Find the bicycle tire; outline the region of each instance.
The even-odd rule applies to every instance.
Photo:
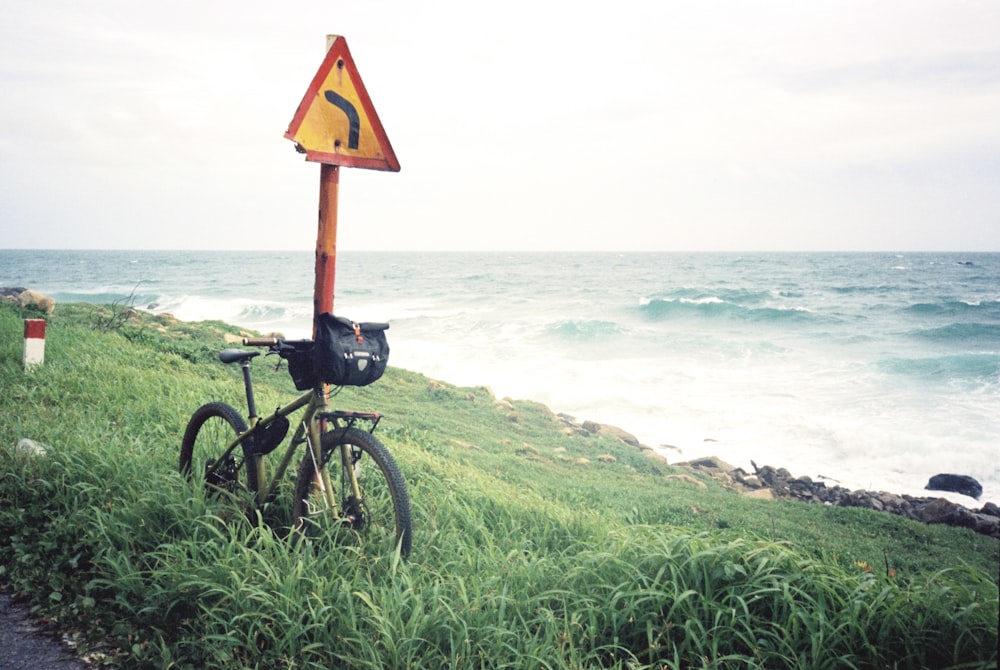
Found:
[[[308,453],[300,466],[293,503],[293,527],[304,535],[313,536],[323,532],[325,520],[336,519],[336,529],[340,538],[352,539],[370,549],[381,551],[397,547],[404,558],[410,554],[412,546],[412,528],[410,502],[404,479],[393,457],[386,447],[370,433],[354,428],[337,428],[324,434],[321,439],[321,453],[330,470],[332,480],[338,471],[340,475],[334,482],[340,505],[336,515],[324,514],[325,501],[317,483],[316,466]],[[349,479],[341,463],[340,448],[344,443],[350,446],[354,468],[362,494],[362,500],[358,502],[350,492]]]
[[[243,474],[246,481],[241,481],[240,470],[234,460],[214,473],[210,481],[207,476],[207,466],[220,457],[235,437],[248,429],[245,421],[236,409],[222,402],[213,402],[202,406],[194,412],[186,427],[181,446],[179,464],[180,472],[189,480],[197,473],[202,473],[207,490],[226,490],[233,493],[239,490],[256,490],[256,472],[252,462],[246,463]],[[242,451],[238,451],[237,456],[242,456]]]

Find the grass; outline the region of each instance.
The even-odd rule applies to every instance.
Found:
[[[411,490],[415,531],[413,556],[405,563],[392,554],[370,556],[354,548],[290,544],[266,525],[254,524],[187,484],[176,471],[180,438],[191,411],[211,400],[243,404],[239,369],[223,366],[214,355],[238,329],[221,323],[178,324],[166,317],[137,314],[108,330],[109,307],[61,304],[48,322],[45,365],[27,374],[21,368],[22,311],[2,304],[0,327],[0,581],[31,598],[37,611],[74,635],[96,665],[168,668],[736,668],[996,668],[999,543],[963,529],[924,525],[867,510],[748,499],[697,473],[681,470],[610,438],[568,435],[548,409],[530,401],[497,402],[486,388],[458,388],[395,367],[371,387],[347,390],[334,401],[347,409],[377,409],[386,415],[377,433],[394,454]],[[276,406],[294,393],[288,374],[258,359],[254,372],[260,408]],[[12,447],[25,436],[50,445],[46,458],[17,452]]]

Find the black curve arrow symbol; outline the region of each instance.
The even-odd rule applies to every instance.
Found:
[[[357,110],[351,102],[331,90],[324,91],[326,100],[342,111],[347,117],[349,124],[348,148],[354,150],[358,149],[359,144],[360,124],[360,118]]]

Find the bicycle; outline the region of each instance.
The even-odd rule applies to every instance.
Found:
[[[312,366],[312,340],[289,340],[269,337],[243,339],[243,346],[262,347],[288,361],[297,389],[309,384],[309,390],[267,416],[258,416],[250,370],[252,360],[262,352],[231,348],[220,351],[219,358],[223,363],[241,365],[248,409],[246,420],[234,407],[222,402],[210,402],[195,410],[186,427],[180,453],[180,471],[188,479],[201,472],[208,491],[246,502],[253,514],[278,503],[281,484],[300,444],[307,447],[298,469],[291,505],[291,531],[299,536],[313,537],[329,530],[378,551],[396,548],[404,558],[409,555],[413,543],[409,495],[402,475],[391,453],[373,434],[382,416],[378,413],[331,410],[329,386],[308,376],[305,382],[296,378],[295,364]],[[273,475],[267,476],[263,458],[275,451],[287,435],[290,425],[289,416],[304,407],[304,412]],[[330,470],[340,471],[336,479]]]

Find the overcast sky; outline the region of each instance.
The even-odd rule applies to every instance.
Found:
[[[341,169],[338,248],[405,250],[1000,250],[1000,2],[967,0],[753,1],[522,0],[488,3],[448,0],[261,1],[10,0],[0,10],[0,248],[314,249],[320,165],[304,161],[283,134],[324,56],[326,34],[343,34],[401,165],[400,173]]]

